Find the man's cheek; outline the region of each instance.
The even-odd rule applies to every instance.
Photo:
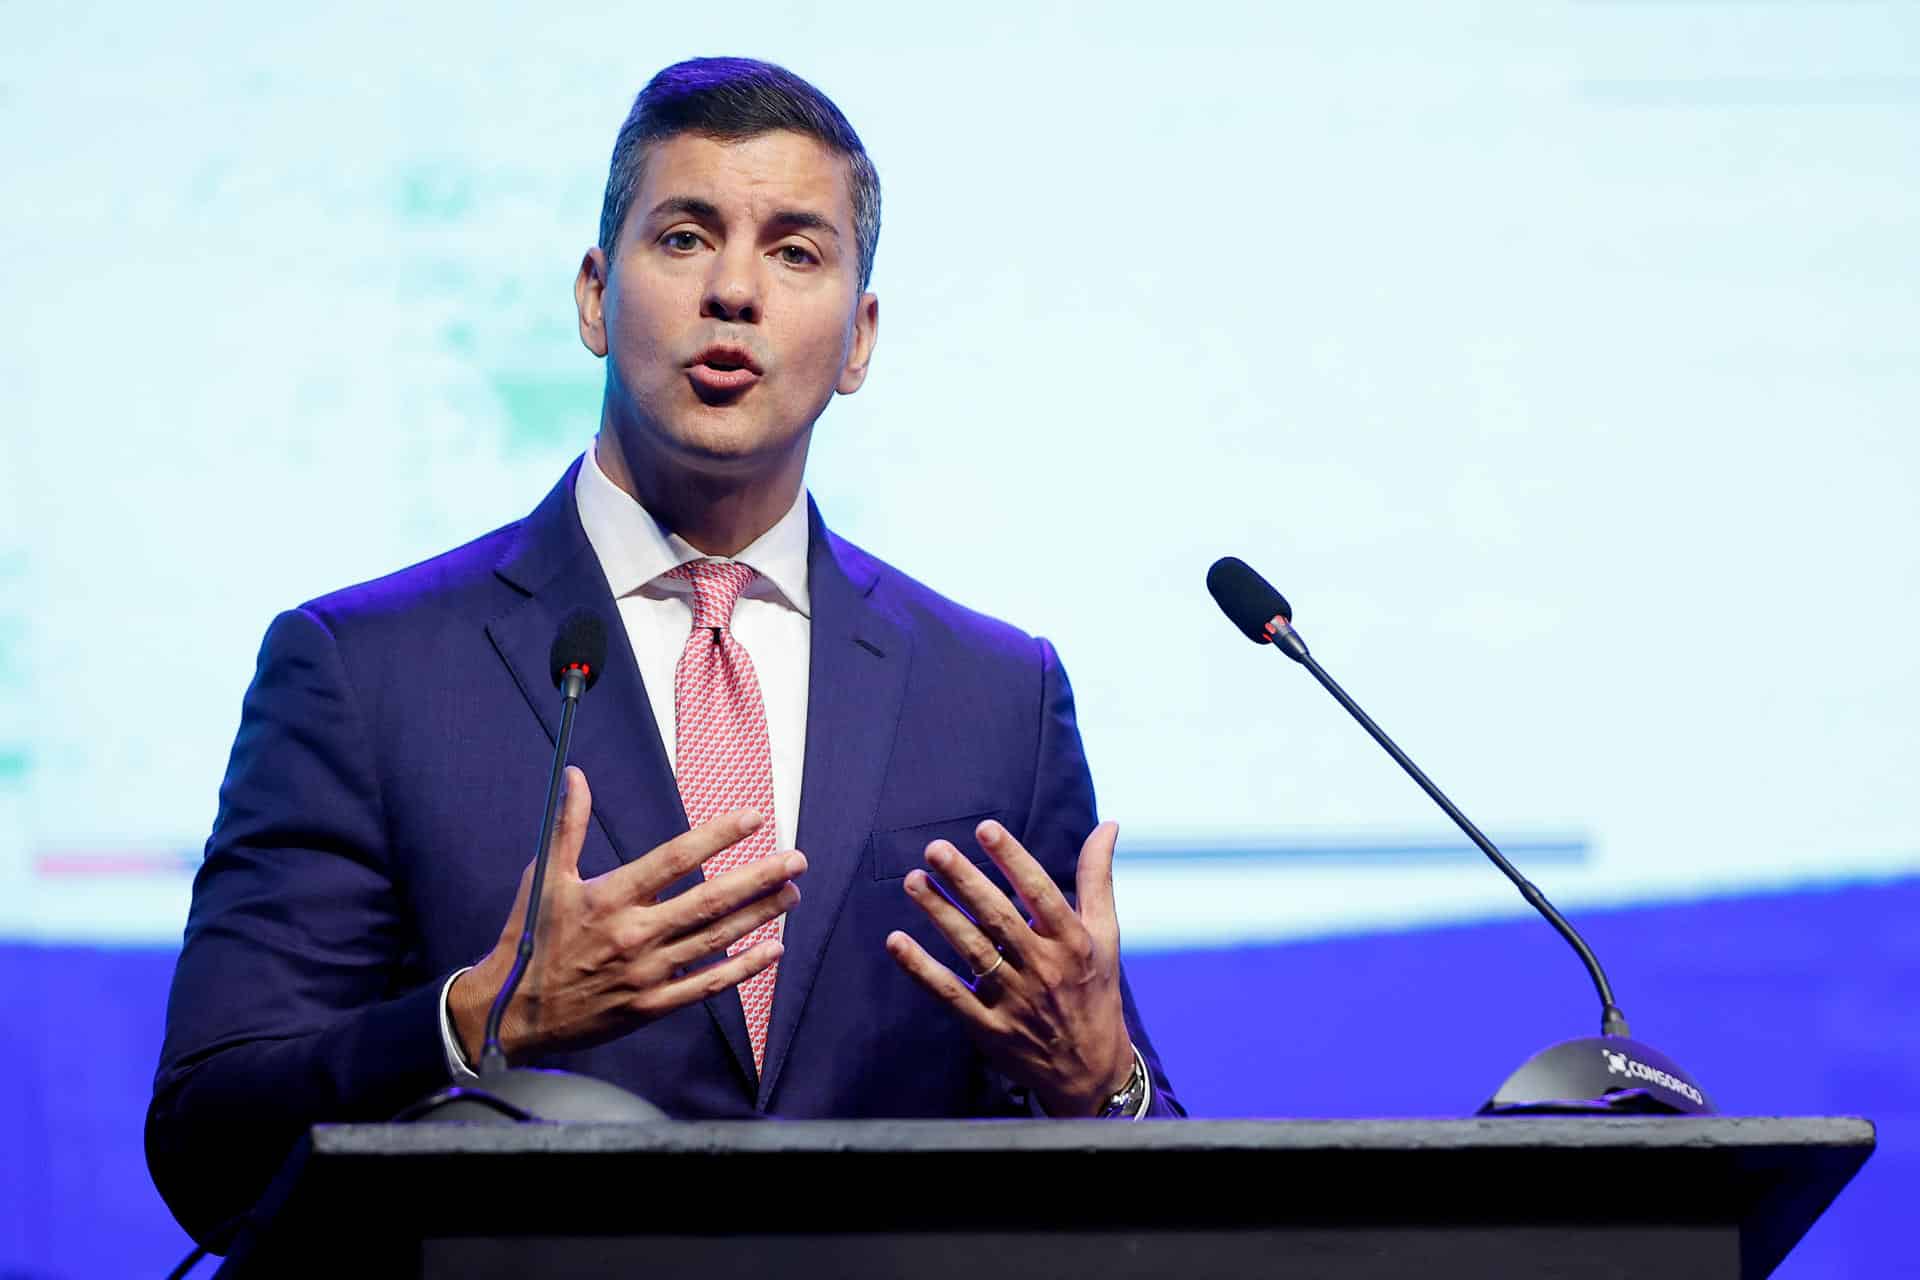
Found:
[[[665,367],[665,357],[659,345],[644,335],[627,335],[616,351],[624,373],[631,383],[655,383],[663,381],[672,371]]]

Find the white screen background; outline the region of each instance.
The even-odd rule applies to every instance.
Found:
[[[721,51],[779,60],[826,89],[862,133],[885,184],[880,341],[868,387],[832,405],[818,430],[809,484],[837,530],[960,600],[1052,638],[1071,673],[1104,812],[1122,822],[1122,921],[1137,946],[1227,942],[1522,910],[1509,888],[1471,858],[1286,857],[1284,849],[1446,842],[1446,822],[1303,672],[1236,637],[1203,591],[1208,563],[1238,553],[1284,590],[1315,653],[1494,838],[1584,848],[1537,878],[1575,906],[1920,869],[1918,568],[1920,317],[1912,229],[1920,223],[1918,12],[1906,4],[1686,3],[905,9],[741,4],[719,13],[424,5],[304,14],[221,8],[13,7],[0,63],[0,291],[0,930],[20,937],[174,940],[261,632],[278,609],[440,551],[527,512],[595,430],[601,368],[576,342],[570,280],[596,226],[611,137],[639,85],[667,61]],[[1186,858],[1230,845],[1263,857]]]

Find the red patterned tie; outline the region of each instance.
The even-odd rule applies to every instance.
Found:
[[[773,776],[763,700],[750,656],[729,631],[736,600],[758,574],[745,564],[702,560],[683,564],[666,575],[691,582],[695,593],[692,630],[677,666],[675,688],[676,776],[690,827],[737,808],[752,807],[766,819],[754,833],[704,864],[708,879],[772,853],[776,847]],[[747,980],[738,987],[757,1072],[762,1068],[778,964],[774,964]],[[730,955],[782,934],[783,915],[762,925],[727,948]]]

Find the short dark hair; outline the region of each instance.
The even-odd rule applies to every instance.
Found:
[[[609,257],[641,181],[646,153],[651,144],[678,135],[693,134],[725,141],[739,141],[783,129],[813,137],[847,159],[862,291],[870,280],[880,225],[880,188],[877,173],[858,135],[835,104],[810,83],[782,67],[755,59],[725,57],[689,59],[663,69],[640,91],[616,138],[600,219],[599,244]]]

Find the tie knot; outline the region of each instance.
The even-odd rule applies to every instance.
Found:
[[[734,607],[740,595],[758,575],[754,569],[744,564],[709,559],[688,562],[668,571],[667,576],[690,582],[694,589],[693,629],[728,629]]]

